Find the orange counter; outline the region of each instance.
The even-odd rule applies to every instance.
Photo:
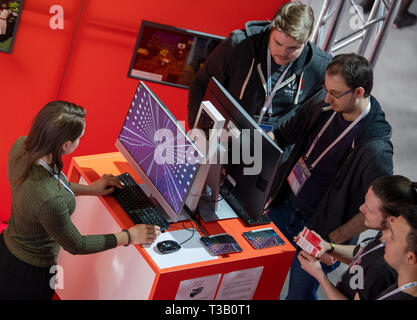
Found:
[[[255,268],[261,269],[261,274],[252,299],[278,299],[281,290],[296,250],[273,224],[252,227],[248,227],[238,218],[214,222],[202,223],[202,227],[210,234],[228,233],[233,236],[244,251],[230,254],[210,260],[176,265],[160,268],[160,264],[155,259],[156,253],[140,245],[117,248],[96,254],[75,256],[61,250],[57,262],[62,271],[61,281],[56,290],[61,299],[175,299],[184,280],[203,278],[216,274],[218,282],[215,295],[219,298],[219,289],[226,278],[233,272]],[[79,196],[77,200],[77,207],[72,217],[74,223],[82,234],[99,234],[115,232],[131,227],[133,224],[126,214],[111,196],[101,197]],[[137,182],[141,182],[137,175],[119,152],[73,158],[68,175],[70,181],[90,184],[105,173],[116,175],[128,171]],[[271,226],[284,240],[286,245],[258,250],[254,249],[241,233],[251,230],[266,228]],[[179,222],[171,224],[168,234],[190,226],[190,222]],[[181,250],[162,258],[171,257],[181,262]],[[199,298],[196,293],[193,298]],[[196,250],[200,248],[190,248]]]

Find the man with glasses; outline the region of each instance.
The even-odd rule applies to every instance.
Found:
[[[393,149],[391,141],[391,127],[385,119],[385,115],[376,99],[370,95],[373,84],[373,74],[372,67],[366,59],[355,54],[343,54],[335,57],[326,70],[324,88],[305,103],[292,118],[272,133],[281,148],[294,145],[289,158],[280,166],[275,183],[275,190],[268,214],[274,222],[290,241],[306,226],[315,231],[323,238],[336,243],[355,242],[358,234],[366,229],[359,208],[372,181],[381,176],[393,174]],[[303,271],[296,256],[291,267],[288,299],[315,299],[318,284],[316,280]],[[334,269],[336,265],[322,267],[326,273]]]

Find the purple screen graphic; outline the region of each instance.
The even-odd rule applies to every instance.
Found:
[[[197,171],[200,160],[196,155],[195,148],[185,136],[186,133],[178,128],[176,124],[163,109],[164,107],[160,105],[141,83],[139,85],[119,136],[119,140],[158,190],[174,211],[178,214],[184,200],[191,186],[192,181]],[[165,161],[160,160],[157,155],[161,155]],[[194,158],[188,157],[191,152]]]

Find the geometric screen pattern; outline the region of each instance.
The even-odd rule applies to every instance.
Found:
[[[201,160],[199,153],[185,135],[185,130],[179,130],[176,124],[168,115],[165,109],[153,96],[144,85],[140,82],[127,115],[122,129],[118,139],[147,176],[177,215],[178,214],[187,195]]]

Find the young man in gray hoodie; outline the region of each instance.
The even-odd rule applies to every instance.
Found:
[[[192,128],[208,83],[212,76],[218,80],[251,116],[271,129],[276,128],[295,113],[299,106],[319,90],[323,82],[326,68],[331,59],[330,55],[324,52],[308,41],[314,26],[314,15],[311,7],[298,3],[289,2],[279,8],[272,21],[253,21],[247,22],[244,30],[235,30],[223,41],[216,48],[207,59],[203,68],[199,71],[194,79],[189,91],[188,120],[190,128]]]

